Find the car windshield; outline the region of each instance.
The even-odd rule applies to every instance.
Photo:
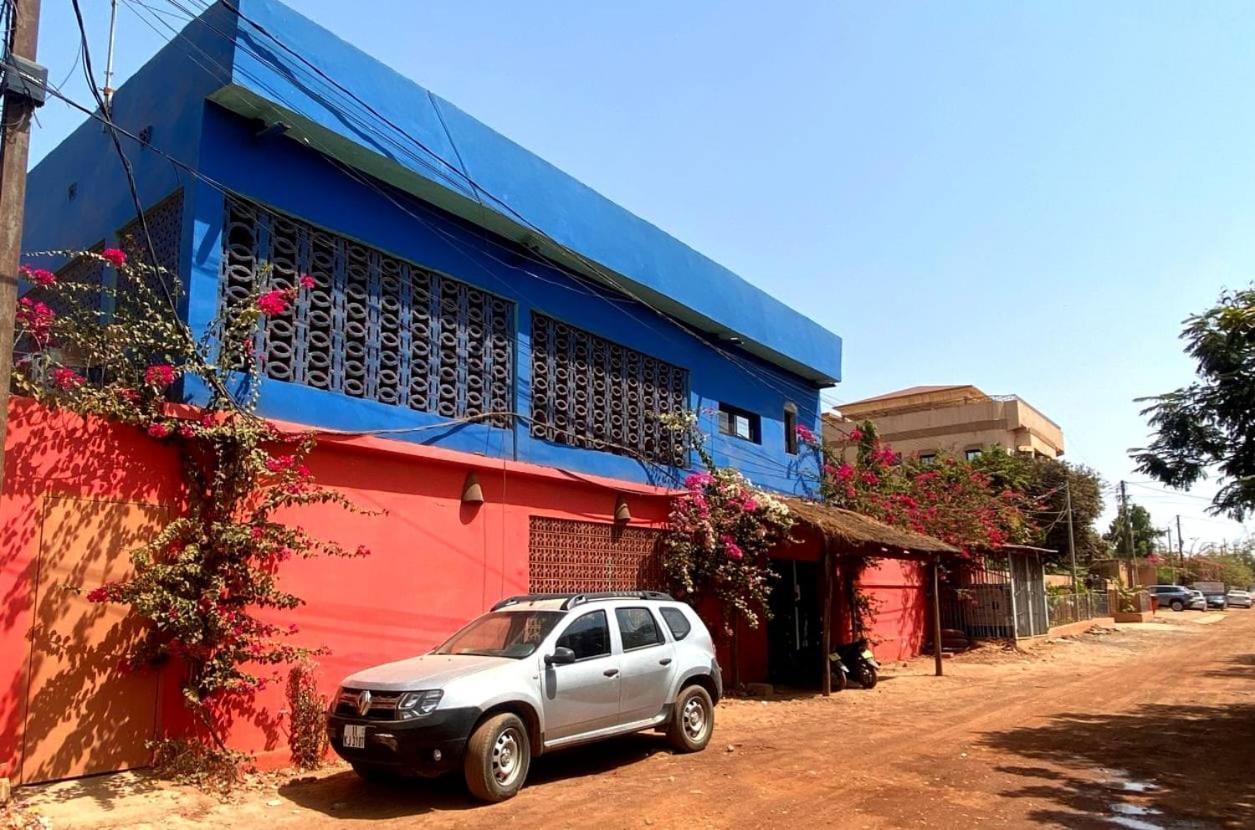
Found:
[[[510,611],[485,614],[467,625],[435,650],[434,654],[496,656],[518,659],[531,655],[563,616],[561,612],[543,611]]]

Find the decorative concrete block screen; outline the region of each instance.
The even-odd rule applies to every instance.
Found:
[[[148,244],[150,238],[159,265],[174,275],[179,275],[180,253],[182,234],[182,217],[183,195],[180,189],[143,213],[148,226],[148,239],[145,238],[143,227],[138,217],[120,229],[117,234],[119,247],[126,252],[129,260],[150,264],[151,257]],[[165,289],[157,274],[144,274],[144,280],[157,299],[166,300],[166,289],[170,289],[170,299],[174,299],[175,280],[167,279]],[[120,280],[117,294],[119,303],[125,303],[133,292],[125,281],[128,277],[120,273]]]
[[[316,282],[285,314],[268,317],[264,339],[267,376],[451,418],[470,418],[502,427],[510,427],[512,408],[514,303],[301,221],[234,199],[228,200],[223,236],[223,261],[220,286],[225,302],[238,302],[246,295],[262,267],[272,267],[271,286],[292,287],[306,273]]]
[[[647,528],[533,516],[529,528],[529,590],[533,592],[574,592],[645,589],[664,590],[665,582],[660,561],[661,531]]]
[[[544,315],[531,314],[532,435],[549,441],[615,453],[674,466],[685,466],[687,447],[659,422],[657,415],[683,411],[686,407],[688,380],[687,370],[600,337]]]

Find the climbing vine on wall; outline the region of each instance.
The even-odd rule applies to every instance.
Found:
[[[167,270],[132,260],[120,249],[99,252],[51,251],[36,255],[100,263],[116,272],[117,279],[103,285],[59,278],[49,271],[24,265],[21,276],[32,289],[19,301],[15,378],[18,390],[50,406],[99,417],[139,430],[153,441],[175,447],[182,461],[184,500],[174,518],[131,554],[132,572],[128,579],[91,588],[89,601],[124,605],[146,623],[144,637],[124,660],[127,671],[174,660],[182,668],[182,698],[204,727],[204,740],[224,753],[225,713],[278,678],[281,665],[298,662],[317,650],[291,643],[298,627],[276,621],[303,601],[281,587],[277,576],[284,562],[295,557],[367,555],[366,548],[349,549],[312,536],[290,521],[291,509],[314,505],[356,509],[340,492],[318,485],[307,461],[316,444],[314,434],[281,432],[256,414],[261,377],[260,330],[266,316],[281,314],[312,282],[307,276],[290,285],[264,278],[244,299],[224,307],[199,340],[174,311],[179,292],[176,277]],[[202,389],[208,403],[198,408],[173,403],[176,389],[186,392]]]

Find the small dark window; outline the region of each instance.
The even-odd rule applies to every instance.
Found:
[[[732,436],[755,443],[761,443],[761,425],[760,416],[727,404],[721,403],[719,407],[719,430],[723,434]]]
[[[655,645],[664,642],[653,616],[647,608],[620,608],[615,610],[624,651]]]
[[[917,458],[921,464],[930,465],[934,463],[936,459],[936,455],[932,453],[920,453]]]
[[[660,612],[675,640],[679,641],[685,638],[691,632],[691,625],[684,613],[680,609],[674,608],[661,608]]]
[[[973,461],[980,457],[983,451],[979,448],[972,448],[965,451],[966,460]]]
[[[796,408],[791,405],[785,407],[784,416],[784,424],[786,452],[789,454],[798,454],[797,418]]]
[[[604,611],[596,611],[584,615],[571,624],[557,641],[556,646],[570,648],[578,661],[610,654],[610,642],[607,617]]]

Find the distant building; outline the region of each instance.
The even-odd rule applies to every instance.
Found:
[[[907,457],[928,459],[941,452],[970,457],[994,446],[1000,446],[1008,451],[1055,459],[1064,454],[1063,431],[1057,424],[1018,396],[992,396],[971,385],[916,386],[842,405],[839,411],[825,417],[825,440],[832,441],[857,423],[871,420],[882,440]]]

